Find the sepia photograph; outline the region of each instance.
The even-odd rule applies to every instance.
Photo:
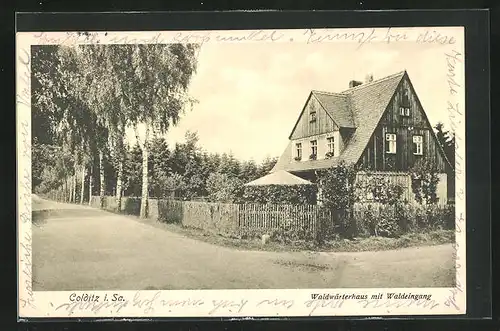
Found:
[[[235,290],[310,289],[310,298],[335,297],[330,288],[353,294],[353,299],[364,300],[368,289],[390,289],[386,299],[429,300],[432,289],[453,288],[457,283],[456,184],[465,164],[456,154],[463,124],[449,97],[463,92],[463,48],[445,48],[445,31],[423,29],[377,29],[334,35],[334,28],[320,38],[320,30],[302,30],[285,41],[273,41],[287,32],[245,31],[237,37],[200,31],[196,37],[180,38],[178,34],[152,43],[126,37],[126,33],[76,33],[56,39],[43,32],[29,48],[31,172],[31,291],[36,292],[66,291],[67,302],[92,301],[96,292],[107,291],[118,302],[122,291]],[[414,292],[415,287],[425,289],[429,295]],[[368,40],[370,31],[380,37]]]

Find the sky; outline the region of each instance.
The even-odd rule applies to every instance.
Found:
[[[380,42],[360,47],[354,43],[341,42],[312,44],[302,42],[278,43],[261,42],[257,43],[208,43],[203,45],[198,56],[198,69],[192,80],[189,92],[198,102],[193,109],[185,113],[177,127],[171,128],[166,136],[170,146],[183,141],[186,131],[197,131],[199,138],[199,145],[208,152],[232,153],[239,159],[260,161],[266,157],[280,156],[288,142],[288,137],[302,109],[311,90],[338,92],[346,90],[351,79],[364,81],[366,74],[372,74],[375,80],[406,69],[432,125],[442,121],[449,128],[447,108],[447,65],[444,48],[438,45],[424,46],[411,42],[388,43]]]

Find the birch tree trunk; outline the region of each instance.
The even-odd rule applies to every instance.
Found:
[[[104,158],[103,151],[99,151],[99,167],[100,187],[100,208],[104,208],[105,190],[105,186],[104,167]]]
[[[121,212],[122,195],[123,185],[123,158],[120,157],[120,162],[119,162],[117,178],[116,191],[117,208],[118,212]]]
[[[73,188],[72,187],[73,180],[71,179],[74,177],[70,176],[68,179],[68,191],[69,189],[68,196],[68,202],[71,203],[72,201]]]
[[[86,168],[84,164],[82,164],[81,169],[81,189],[80,200],[80,204],[84,204],[85,186]]]
[[[73,195],[73,200],[72,202],[76,203],[77,201],[77,195],[76,197],[77,189],[77,180],[78,166],[76,162],[75,163],[74,167],[73,184],[73,192],[72,197]]]
[[[142,152],[142,195],[140,213],[140,218],[147,218],[148,210],[148,151],[149,129],[150,129],[148,124],[146,124],[145,137]]]
[[[68,178],[66,175],[64,182],[63,193],[64,197],[63,201],[66,202],[70,199],[69,198],[68,193],[69,195],[68,188]]]
[[[93,164],[91,164],[90,169],[89,186],[89,205],[90,207],[92,202],[93,184]]]

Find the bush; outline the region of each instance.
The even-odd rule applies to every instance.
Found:
[[[292,218],[287,218],[284,222],[280,223],[279,229],[275,230],[271,233],[271,239],[280,243],[288,244],[304,240],[314,240],[314,232],[305,224],[301,226],[297,226]]]
[[[370,235],[392,237],[396,237],[405,233],[418,232],[425,230],[454,229],[455,210],[453,206],[423,205],[414,205],[399,203],[393,205],[381,205],[379,211],[370,204],[366,204],[356,205],[354,216],[354,220],[350,221],[356,226],[356,236],[365,236]]]
[[[364,219],[359,220],[357,221],[358,227],[358,235],[376,235],[377,218],[372,209],[370,205],[368,209],[368,210],[365,211],[364,215]]]
[[[359,202],[367,202],[372,201],[391,205],[400,202],[403,194],[403,189],[400,185],[392,183],[388,177],[383,175],[365,172],[365,175],[358,178],[355,187],[356,200]]]
[[[329,210],[350,210],[354,204],[355,198],[355,188],[354,184],[356,177],[356,170],[354,166],[344,163],[342,160],[339,165],[319,172],[318,181],[321,191],[321,202],[324,207]]]
[[[392,238],[397,237],[401,234],[401,230],[399,226],[398,221],[396,217],[395,209],[391,207],[386,206],[386,207],[382,209],[376,223],[375,229],[375,233],[377,236],[388,237]]]
[[[391,217],[384,217],[379,220],[379,221],[376,226],[375,231],[378,236],[395,238],[399,236],[400,234],[400,229],[398,223],[395,218]]]
[[[339,238],[339,229],[341,225],[339,221],[339,216],[334,212],[330,212],[322,210],[318,216],[320,229],[318,235],[317,239],[321,242]]]
[[[317,188],[315,185],[295,185],[291,186],[283,185],[267,185],[265,186],[244,186],[242,190],[242,194],[239,202],[244,203],[276,204],[316,204]]]
[[[411,180],[411,184],[412,190],[415,195],[416,201],[420,203],[430,204],[434,204],[438,201],[437,192],[437,186],[439,182],[438,171],[436,164],[434,162],[426,160],[421,160],[412,168],[410,172]]]
[[[123,213],[133,215],[137,215],[137,217],[140,213],[141,198],[135,197],[126,197],[122,198],[122,209]]]
[[[241,190],[243,183],[240,179],[236,178],[224,173],[211,173],[207,179],[206,183],[210,201],[215,202],[229,203],[237,201],[238,198],[241,194]]]
[[[413,209],[410,205],[406,204],[397,203],[395,206],[395,216],[400,229],[404,233],[411,231],[415,229],[414,208]]]

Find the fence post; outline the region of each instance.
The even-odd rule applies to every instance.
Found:
[[[320,223],[321,217],[318,217],[319,208],[316,206],[314,206],[313,219],[313,223],[314,239],[318,244],[321,242],[320,237]]]

